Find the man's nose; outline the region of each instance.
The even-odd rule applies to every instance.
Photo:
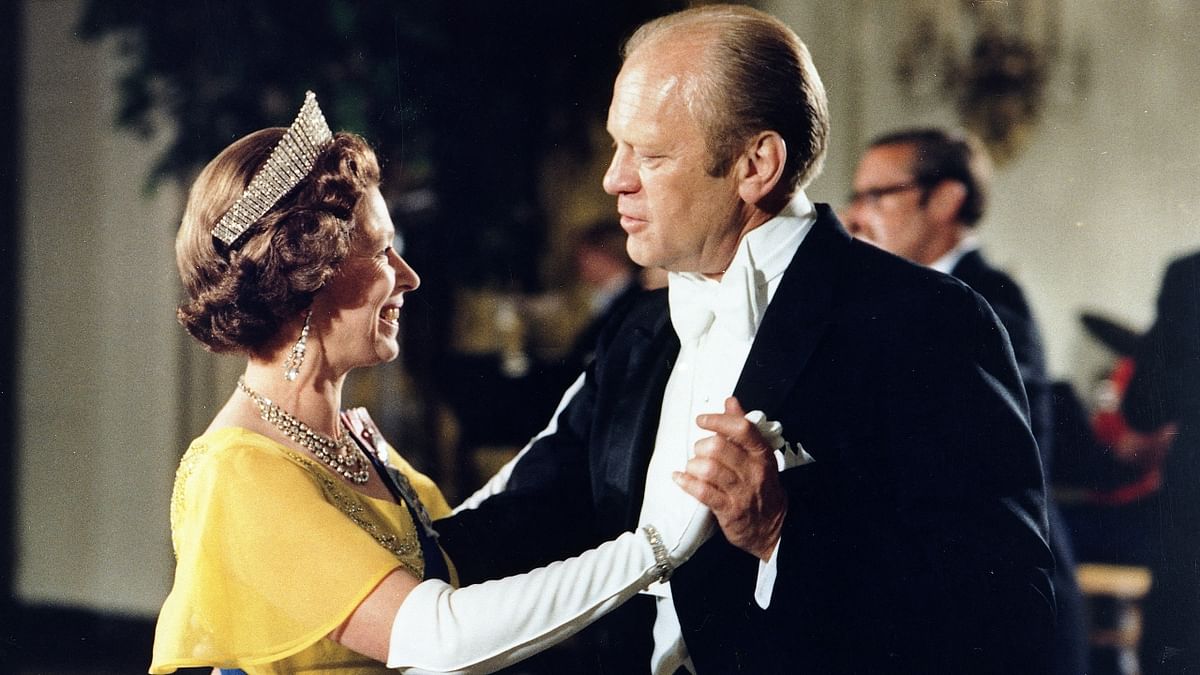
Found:
[[[638,188],[638,175],[631,162],[631,153],[620,148],[614,150],[613,157],[605,173],[602,184],[606,194],[615,195],[636,192]]]

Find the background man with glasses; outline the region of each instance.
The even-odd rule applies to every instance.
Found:
[[[986,152],[974,138],[937,129],[910,129],[887,134],[874,140],[860,159],[844,220],[850,233],[893,253],[960,279],[985,298],[1008,331],[1029,401],[1031,424],[1042,453],[1044,473],[1048,476],[1053,427],[1051,391],[1039,331],[1021,289],[1011,277],[990,265],[981,254],[974,230],[986,208],[991,168]],[[1054,580],[1059,622],[1055,639],[1055,673],[1075,675],[1087,670],[1082,601],[1074,577],[1074,560],[1062,515],[1052,502],[1048,506],[1051,547],[1057,562]]]

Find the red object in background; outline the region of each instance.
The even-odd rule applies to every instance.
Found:
[[[1120,403],[1134,372],[1134,363],[1132,357],[1123,357],[1118,359],[1107,379],[1107,383],[1111,388],[1111,396],[1105,396],[1100,408],[1092,419],[1092,425],[1097,441],[1110,446],[1116,445],[1122,437],[1131,431],[1120,412]]]
[[[1143,468],[1137,479],[1110,490],[1094,492],[1090,499],[1098,504],[1119,505],[1131,503],[1147,496],[1161,487],[1161,467],[1170,443],[1172,432],[1169,428],[1152,434],[1141,434],[1131,429],[1120,412],[1120,403],[1136,368],[1132,357],[1119,358],[1108,378],[1112,396],[1108,396],[1092,419],[1092,426],[1097,441],[1111,450],[1114,460]]]

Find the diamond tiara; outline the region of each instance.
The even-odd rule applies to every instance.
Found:
[[[284,196],[306,177],[313,167],[317,156],[332,141],[332,133],[312,91],[307,91],[303,104],[295,120],[272,151],[268,159],[254,176],[241,196],[223,216],[213,229],[214,237],[231,246],[257,221]]]

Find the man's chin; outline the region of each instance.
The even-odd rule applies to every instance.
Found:
[[[626,249],[630,259],[639,266],[644,267],[661,267],[663,264],[661,257],[648,247],[638,244],[631,236],[628,241]]]

